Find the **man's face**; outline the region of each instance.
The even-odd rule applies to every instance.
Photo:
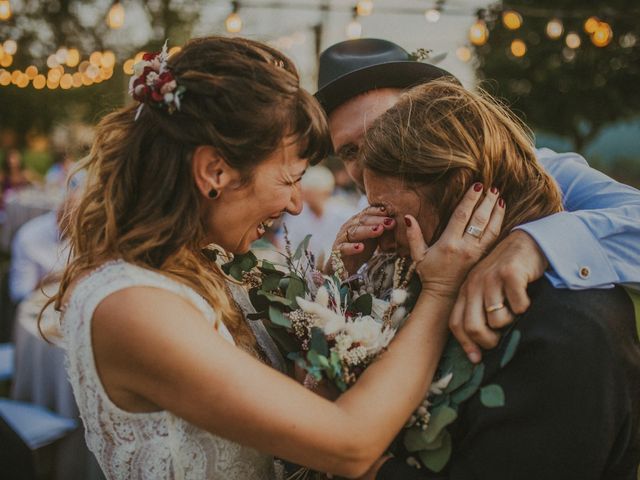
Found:
[[[329,124],[334,150],[342,160],[349,175],[360,189],[364,191],[363,171],[359,159],[358,153],[363,141],[365,132],[372,122],[397,102],[403,90],[392,88],[385,88],[370,91],[353,98],[336,108],[329,116]]]

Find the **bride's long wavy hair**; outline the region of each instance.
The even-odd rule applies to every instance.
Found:
[[[485,188],[496,187],[507,205],[500,238],[504,238],[517,225],[562,211],[562,198],[558,187],[536,159],[532,133],[515,115],[488,94],[480,90],[476,93],[467,90],[454,80],[440,79],[417,86],[405,92],[394,106],[374,121],[366,133],[361,155],[364,167],[376,173],[404,179],[410,188],[428,186],[429,202],[437,207],[439,222],[431,242],[439,238],[456,206],[473,183],[481,182]]]
[[[106,116],[97,127],[95,140],[89,155],[78,167],[88,169],[87,184],[71,215],[69,224],[70,256],[59,290],[52,300],[58,310],[71,284],[84,274],[112,259],[119,259],[160,272],[188,285],[208,301],[230,330],[239,345],[252,350],[255,345],[255,338],[228,296],[223,273],[202,247],[206,237],[201,216],[201,199],[192,174],[191,160],[195,148],[200,145],[212,145],[229,165],[239,170],[247,181],[251,180],[252,169],[280,147],[284,138],[293,135],[301,147],[300,156],[315,164],[330,151],[330,137],[323,112],[313,97],[300,87],[298,74],[292,62],[277,50],[251,40],[236,38],[208,37],[190,41],[167,62],[179,85],[186,87],[179,111],[170,114],[165,110],[145,105],[136,121],[137,105],[128,106]]]

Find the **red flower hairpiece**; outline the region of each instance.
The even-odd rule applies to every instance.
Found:
[[[161,51],[154,53],[145,53],[142,60],[134,65],[134,74],[130,80],[129,87],[129,94],[140,103],[136,116],[136,121],[145,103],[157,108],[164,108],[170,113],[180,109],[180,102],[186,88],[178,85],[172,72],[167,66],[168,54],[166,41]]]

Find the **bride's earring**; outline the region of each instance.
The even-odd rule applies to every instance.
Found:
[[[208,194],[209,198],[214,199],[215,199],[219,196],[219,192],[215,189],[212,188],[209,192]]]

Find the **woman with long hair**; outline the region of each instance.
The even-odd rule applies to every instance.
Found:
[[[362,476],[374,463],[426,393],[445,342],[447,320],[456,291],[466,272],[495,239],[489,234],[481,240],[464,232],[468,222],[481,214],[498,233],[504,212],[493,193],[483,198],[481,189],[470,188],[440,241],[427,250],[414,218],[407,217],[423,289],[411,318],[390,347],[353,388],[333,402],[321,398],[266,364],[268,344],[260,344],[235,304],[224,274],[206,250],[212,244],[229,253],[245,253],[271,222],[285,213],[298,214],[301,208],[299,182],[308,164],[321,160],[331,150],[326,122],[319,104],[299,86],[299,78],[291,61],[270,47],[247,39],[212,37],[192,40],[174,56],[146,55],[130,85],[137,103],[106,116],[99,125],[91,152],[81,165],[88,170],[86,187],[73,211],[69,233],[71,256],[54,303],[61,310],[69,376],[84,424],[88,444],[109,479],[275,479],[273,455],[322,471],[350,477]]]
[[[622,289],[572,291],[555,288],[544,278],[530,285],[531,306],[506,332],[499,330],[512,322],[505,293],[498,287],[488,288],[482,303],[465,307],[477,309],[476,316],[487,315],[497,343],[500,333],[506,335],[499,347],[485,354],[483,385],[496,383],[502,386],[506,399],[505,407],[489,409],[483,406],[477,393],[457,410],[458,421],[450,428],[453,447],[449,469],[437,475],[412,469],[401,459],[390,460],[383,468],[378,479],[448,478],[452,479],[529,478],[585,479],[634,478],[640,461],[640,345],[635,329],[633,304]],[[499,205],[507,208],[501,233],[486,223],[482,215],[466,227],[469,234],[481,238],[487,235],[501,239],[517,226],[563,210],[562,199],[557,186],[535,158],[531,133],[514,115],[487,94],[470,92],[454,81],[443,79],[419,85],[402,94],[398,102],[372,123],[365,135],[362,157],[367,197],[371,205],[381,207],[392,217],[415,216],[428,244],[438,244],[449,220],[456,217],[456,205],[471,185],[484,186],[489,195],[500,195]],[[412,251],[411,232],[399,221],[397,228],[379,237],[380,250],[407,256]],[[506,344],[520,341],[513,359],[502,369]],[[454,333],[463,326],[451,324]]]

